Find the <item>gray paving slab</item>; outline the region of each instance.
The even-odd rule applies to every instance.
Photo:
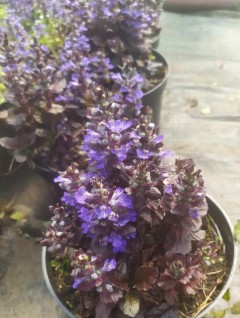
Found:
[[[165,136],[165,145],[167,149],[173,149],[178,156],[193,158],[202,171],[208,193],[215,198],[228,214],[233,225],[240,216],[240,132],[240,14],[235,12],[209,12],[192,15],[164,14],[163,25],[164,26],[159,51],[168,59],[171,69],[167,88],[164,95],[161,117],[161,130]],[[240,300],[240,272],[239,265],[230,288],[231,297],[230,305]],[[216,307],[224,309],[229,305],[223,299]],[[228,312],[224,318],[232,318],[240,315],[233,315]]]

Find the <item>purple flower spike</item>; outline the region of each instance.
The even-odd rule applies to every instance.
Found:
[[[93,197],[93,195],[87,191],[82,187],[75,193],[75,198],[77,202],[81,204],[85,204],[86,202],[84,201]]]
[[[131,127],[132,126],[132,122],[131,121],[121,120],[114,120],[116,121],[112,121],[105,124],[107,128],[109,128],[113,133],[117,133],[118,134],[127,129]]]
[[[87,234],[91,228],[92,226],[92,224],[83,222],[81,225],[82,232],[85,234]]]
[[[161,152],[160,155],[161,158],[169,156],[174,156],[173,152],[169,150],[168,150]]]
[[[111,206],[120,206],[125,208],[132,209],[132,200],[131,196],[129,196],[125,194],[123,189],[119,188],[117,188],[113,194],[111,199],[109,203],[110,203]]]
[[[164,193],[169,194],[169,195],[173,194],[172,185],[168,185],[164,190]]]
[[[68,179],[61,177],[63,176],[56,176],[58,177],[54,178],[54,182],[57,183],[61,183],[67,180]]]
[[[94,214],[88,209],[84,207],[82,207],[79,212],[79,214],[78,214],[81,219],[85,222],[89,222],[92,221],[92,220],[94,216]]]
[[[112,212],[110,208],[105,206],[100,206],[102,207],[98,207],[95,211],[96,215],[98,219],[106,219]]]
[[[112,260],[106,259],[104,263],[104,267],[103,265],[102,270],[104,272],[108,272],[114,270],[116,267],[116,261],[117,260],[113,259]]]
[[[61,200],[67,204],[71,206],[75,206],[76,202],[75,198],[70,195],[66,192],[65,191]]]
[[[198,210],[200,210],[196,207],[194,208],[190,208],[189,213],[190,217],[195,220],[198,219],[199,215]]]
[[[111,244],[112,243],[113,248],[113,252],[115,253],[120,252],[124,252],[126,249],[126,244],[127,244],[126,240],[123,239],[122,236],[117,234],[118,233],[112,232],[109,237],[108,240]]]
[[[164,137],[162,134],[152,139],[152,143],[157,144],[162,143],[164,138]]]
[[[153,153],[147,150],[137,149],[137,151],[136,151],[139,158],[144,160],[145,159],[150,159],[148,158],[152,157]]]
[[[72,286],[74,289],[77,289],[80,284],[84,281],[85,281],[85,278],[75,278],[74,282]]]

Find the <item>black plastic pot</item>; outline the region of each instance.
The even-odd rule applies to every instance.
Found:
[[[155,51],[153,51],[154,54],[156,58],[157,62],[161,62],[165,68],[166,69],[166,73],[164,79],[161,80],[158,85],[153,88],[150,90],[144,93],[142,100],[144,106],[150,106],[152,110],[153,114],[153,120],[154,124],[158,126],[160,123],[160,116],[162,101],[163,92],[166,86],[169,70],[168,64],[164,57],[162,55]]]
[[[4,148],[0,147],[0,179],[9,174],[10,172],[8,170],[11,164],[12,158],[9,154]]]
[[[157,49],[160,44],[160,31],[158,35],[157,33],[153,38],[153,48],[156,49]]]
[[[34,164],[34,170],[45,179],[49,181],[53,181],[53,179],[57,177],[59,175],[57,171],[52,169],[43,167],[37,164]]]
[[[49,253],[47,251],[46,247],[43,247],[42,250],[42,269],[44,278],[47,286],[52,296],[55,300],[57,304],[61,307],[67,316],[67,317],[72,318],[76,318],[76,314],[75,316],[65,305],[60,298],[60,297],[57,292],[57,287],[53,278],[53,270],[50,263],[51,259],[51,257]]]
[[[23,164],[14,162],[12,162],[13,158],[9,151],[5,148],[1,146],[0,147],[0,179],[15,172],[15,171],[23,166]],[[3,137],[14,137],[15,133],[14,129],[9,125],[5,124],[4,122],[0,121],[0,138]],[[7,103],[3,104],[1,104],[1,110],[7,108]],[[12,168],[9,170],[10,166]]]
[[[209,213],[219,232],[223,239],[225,246],[226,258],[228,266],[228,277],[225,283],[220,292],[211,304],[210,304],[200,313],[194,318],[202,318],[206,313],[210,311],[222,297],[228,288],[233,277],[237,264],[237,248],[234,240],[232,228],[230,221],[225,211],[219,206],[217,202],[213,200],[210,196],[207,196],[207,200],[209,207]],[[64,304],[61,299],[57,291],[55,283],[53,277],[53,271],[50,264],[51,256],[47,251],[46,247],[43,247],[42,252],[42,268],[45,281],[50,292],[56,301],[61,307],[68,317],[73,318],[78,317],[72,313]]]
[[[62,197],[64,191],[63,190],[59,185],[59,183],[55,183],[53,179],[60,175],[59,174],[57,170],[52,169],[40,166],[41,165],[34,164],[34,166],[33,168],[35,172],[47,181],[51,183],[52,183],[53,186],[56,192],[56,194],[58,198]]]

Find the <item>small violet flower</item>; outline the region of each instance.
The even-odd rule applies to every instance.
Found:
[[[124,252],[126,249],[126,244],[127,244],[126,240],[123,239],[122,236],[117,234],[118,233],[112,232],[108,238],[108,241],[112,243],[113,248],[113,252],[115,253],[120,252]]]
[[[116,267],[116,261],[115,259],[109,260],[111,259],[106,259],[102,268],[103,273],[104,272],[108,272],[114,270]]]

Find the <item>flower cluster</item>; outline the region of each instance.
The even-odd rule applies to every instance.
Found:
[[[0,39],[1,45],[1,58],[0,62],[2,75],[1,80],[4,87],[4,96],[5,102],[2,106],[1,119],[6,121],[8,125],[12,127],[13,133],[9,136],[0,139],[1,146],[5,147],[13,154],[13,158],[18,162],[25,162],[29,157],[33,157],[39,162],[46,166],[51,166],[63,169],[74,160],[80,156],[80,140],[82,140],[84,131],[81,122],[84,122],[81,116],[69,106],[64,107],[56,101],[56,97],[63,91],[66,85],[66,81],[63,77],[63,74],[59,73],[59,64],[48,47],[41,44],[41,39],[28,33],[17,16],[9,16],[6,20],[7,25],[1,29]]]
[[[101,0],[91,0],[86,2],[87,14],[85,15],[84,24],[87,28],[87,33],[91,43],[92,49],[103,49],[111,61],[115,69],[132,68],[136,69],[139,74],[143,75],[144,79],[142,86],[144,92],[156,84],[149,83],[149,79],[153,74],[160,79],[165,71],[161,64],[154,61],[155,57],[152,53],[154,42],[157,34],[158,36],[160,29],[159,24],[159,20],[161,9],[161,4],[156,1],[152,1],[140,0],[136,1],[132,0],[115,0],[111,1]]]
[[[170,256],[165,257],[165,268],[164,272],[160,273],[158,282],[158,286],[164,290],[164,296],[168,303],[174,305],[179,303],[179,297],[182,297],[182,295],[195,295],[200,287],[201,288],[202,281],[206,279],[205,274],[201,272],[200,267],[200,258],[198,254],[193,255],[189,254],[185,255],[173,254]]]
[[[124,193],[124,189],[119,188],[111,189],[104,187],[101,181],[93,180],[94,184],[89,192],[85,187],[80,187],[76,193],[74,198],[78,207],[78,214],[81,224],[82,233],[87,235],[96,242],[97,245],[104,246],[111,245],[113,253],[122,252],[126,250],[127,239],[134,238],[136,235],[136,229],[129,224],[136,221],[136,213],[133,209],[131,198]],[[69,202],[69,197],[66,201]]]
[[[142,71],[148,63],[145,59],[150,55],[152,48],[152,41],[149,37],[153,31],[157,17],[157,6],[153,0],[149,6],[143,1],[127,1],[119,0],[109,1],[101,0],[81,1],[53,0],[49,2],[31,0],[19,1],[5,0],[7,16],[3,22],[0,31],[0,70],[1,74],[0,91],[1,110],[0,115],[0,120],[6,122],[12,129],[13,133],[0,139],[0,145],[8,150],[16,162],[24,162],[30,158],[39,164],[48,167],[63,170],[73,161],[79,162],[83,155],[80,149],[85,127],[86,117],[86,109],[96,103],[96,96],[92,93],[95,86],[100,85],[111,91],[111,100],[122,105],[119,115],[129,117],[138,116],[143,109],[142,100],[143,93],[142,88],[148,81]]]
[[[97,87],[96,92],[99,99],[98,104],[89,110],[87,127],[83,147],[88,155],[88,170],[84,173],[73,165],[54,180],[64,189],[61,205],[51,209],[54,213],[53,222],[47,230],[43,243],[54,255],[69,257],[72,265],[73,288],[83,292],[87,299],[82,309],[87,317],[100,310],[103,317],[144,317],[151,317],[153,311],[159,314],[178,304],[185,296],[190,297],[197,293],[205,279],[203,268],[208,265],[216,248],[213,243],[208,249],[204,245],[204,231],[202,227],[203,218],[207,212],[204,184],[199,170],[196,170],[193,161],[189,159],[179,159],[173,160],[171,152],[163,150],[163,137],[154,126],[144,116],[131,120],[119,117],[120,105],[113,101],[103,89]],[[67,210],[71,216],[64,224],[70,223],[71,237],[68,231],[60,231],[59,227],[64,218]],[[172,318],[177,314],[172,312]],[[59,239],[62,234],[64,239]],[[62,210],[59,216],[60,206]]]

